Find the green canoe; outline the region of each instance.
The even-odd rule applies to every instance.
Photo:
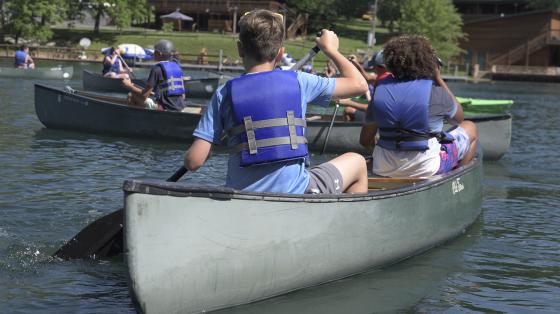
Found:
[[[463,107],[466,112],[473,113],[503,113],[511,108],[513,104],[513,100],[504,100],[486,99],[466,98],[460,97],[456,97],[459,102]]]

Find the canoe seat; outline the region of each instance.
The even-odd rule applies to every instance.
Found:
[[[321,120],[322,118],[322,117],[318,115],[313,115],[315,116],[310,116],[305,119],[308,121],[312,121]]]
[[[377,177],[369,177],[368,180],[368,190],[379,190],[396,189],[404,186],[411,185],[424,180],[427,178],[399,178]]]
[[[195,114],[201,114],[202,110],[202,107],[186,107],[182,109],[181,112]]]

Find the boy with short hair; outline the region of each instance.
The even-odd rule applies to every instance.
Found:
[[[130,90],[129,97],[129,103],[130,105],[144,108],[158,110],[181,111],[186,106],[185,99],[185,89],[183,79],[183,74],[180,66],[173,57],[175,51],[172,43],[168,40],[163,39],[154,44],[154,59],[159,62],[153,66],[151,70],[145,87],[143,88],[136,86],[128,79],[123,80],[124,86]]]
[[[301,72],[274,70],[275,66],[281,59],[284,52],[283,43],[284,29],[281,15],[265,10],[255,10],[244,15],[239,22],[240,30],[238,50],[247,74],[231,80],[217,90],[193,135],[197,138],[186,153],[184,164],[187,169],[194,171],[201,167],[209,156],[213,144],[222,145],[222,133],[228,134],[226,144],[230,150],[226,186],[246,191],[302,194],[307,193],[330,193],[335,194],[344,192],[367,193],[367,174],[365,160],[360,154],[347,153],[308,171],[305,167],[305,159],[308,155],[305,134],[305,115],[308,103],[327,105],[332,97],[350,97],[367,92],[367,84],[355,67],[338,52],[338,39],[332,31],[324,30],[316,42],[326,55],[331,58],[340,70],[341,78],[325,78]]]

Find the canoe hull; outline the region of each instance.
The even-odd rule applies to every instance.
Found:
[[[468,117],[466,119],[474,122],[478,128],[479,140],[481,144],[483,152],[484,160],[497,160],[503,156],[507,151],[510,145],[511,140],[512,118],[511,114],[489,115],[484,115]],[[343,152],[352,151],[366,154],[367,152],[359,143],[361,124],[352,122],[340,122],[338,121],[334,123],[328,140],[326,152]],[[309,148],[313,151],[321,151],[324,144],[329,125],[329,121],[308,121],[307,136]],[[451,127],[447,124],[446,128]]]
[[[83,74],[83,86],[84,90],[99,92],[128,93],[128,91],[122,84],[121,80],[104,77],[101,75],[84,69]],[[221,78],[207,78],[203,79],[197,79],[184,81],[187,97],[196,98],[210,98],[222,82]],[[133,81],[136,85],[143,86],[146,84],[145,80],[137,79],[133,79]]]
[[[72,78],[73,74],[73,67],[54,67],[50,68],[23,69],[17,68],[0,68],[0,77],[9,78],[36,79],[57,79],[68,80]]]
[[[130,288],[137,307],[144,313],[197,313],[252,302],[298,289],[332,281],[408,258],[461,234],[479,216],[482,194],[482,163],[478,160],[465,168],[461,168],[443,177],[437,177],[417,186],[395,191],[373,192],[366,196],[278,196],[274,194],[249,194],[214,188],[188,190],[180,185],[144,185],[135,181],[125,181],[125,243]]]
[[[174,139],[192,139],[192,133],[198,122],[200,115],[187,113],[148,110],[99,100],[65,92],[61,90],[40,85],[35,85],[35,107],[38,118],[47,128],[62,129],[111,135],[127,136],[137,138]]]

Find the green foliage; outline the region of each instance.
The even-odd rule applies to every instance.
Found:
[[[337,15],[335,7],[336,0],[287,0],[287,6],[299,13],[308,14],[309,16],[308,27],[310,31],[314,31],[319,30],[323,28],[330,28],[331,24],[331,21],[334,21]]]
[[[174,28],[173,23],[163,23],[161,29],[162,31],[167,32],[172,32]]]
[[[382,0],[378,2],[377,16],[381,21],[383,26],[387,26],[390,32],[394,32],[394,26],[396,21],[398,21],[401,15],[401,8],[404,1],[402,0]]]
[[[337,15],[346,17],[348,19],[356,17],[361,17],[367,11],[370,0],[353,0],[350,4],[348,0],[335,0],[334,5]]]
[[[16,39],[23,38],[36,40],[42,42],[48,41],[52,37],[53,33],[49,26],[54,23],[62,21],[65,11],[65,0],[15,0],[11,1],[6,1],[6,8],[8,12],[9,20],[7,24],[8,31],[14,35]]]
[[[401,32],[405,34],[413,34],[426,36],[431,42],[433,46],[441,57],[445,59],[458,54],[461,52],[458,43],[460,39],[464,37],[462,30],[462,21],[460,16],[450,0],[404,0],[401,9],[401,16],[398,22]]]
[[[529,0],[529,6],[536,9],[541,9],[558,10],[560,7],[560,0]]]
[[[131,26],[133,22],[141,23],[152,18],[154,10],[153,7],[148,4],[147,0],[93,0],[88,3],[86,7],[93,15],[96,21],[94,28],[94,32],[99,33],[99,20],[104,15],[110,17],[114,25],[119,29]]]

